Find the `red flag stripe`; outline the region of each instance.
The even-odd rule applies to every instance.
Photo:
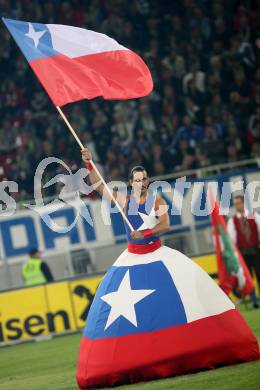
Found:
[[[183,325],[157,331],[113,338],[107,338],[92,340],[84,337],[81,343],[77,375],[77,379],[80,389],[85,389],[111,386],[126,383],[132,383],[186,373],[204,369],[208,369],[218,366],[260,359],[259,349],[257,340],[241,315],[235,308],[218,315],[212,316]]]
[[[125,99],[141,97],[147,95],[152,91],[153,83],[149,70],[141,58],[133,52],[129,50],[116,50],[116,51],[100,53],[74,58],[72,59],[62,55],[39,59],[29,62],[32,68],[56,106],[62,106],[70,102],[77,101],[84,99],[91,99],[97,96],[102,96],[106,99]]]

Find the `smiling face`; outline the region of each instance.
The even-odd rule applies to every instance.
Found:
[[[131,180],[130,178],[130,184],[134,192],[135,193],[140,194],[142,197],[146,193],[148,188],[149,182],[148,176],[146,171],[144,170],[142,171],[137,171],[133,173],[132,178]]]

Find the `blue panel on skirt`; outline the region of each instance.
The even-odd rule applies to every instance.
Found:
[[[146,332],[150,332],[187,323],[184,307],[179,294],[170,274],[161,260],[153,263],[128,267],[116,267],[112,266],[108,271],[101,283],[98,289],[88,315],[86,328],[83,335],[91,339],[113,337]],[[120,284],[129,270],[129,274],[131,290],[155,290],[134,305],[137,323],[137,327],[121,315],[105,330],[111,307],[108,303],[104,302],[101,298],[110,293],[118,291]]]

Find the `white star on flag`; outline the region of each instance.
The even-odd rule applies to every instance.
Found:
[[[143,223],[137,230],[139,231],[149,229],[151,229],[158,224],[159,221],[157,220],[155,216],[155,212],[154,209],[152,209],[149,215],[145,214],[141,212],[138,212],[139,215],[143,221]]]
[[[124,276],[117,291],[104,295],[101,299],[108,304],[111,308],[107,321],[105,328],[105,330],[121,316],[122,316],[130,322],[137,328],[137,322],[135,308],[135,304],[142,300],[146,297],[154,292],[155,290],[131,290],[130,280],[129,269]]]
[[[29,23],[29,31],[25,35],[32,39],[34,42],[35,47],[37,48],[39,43],[40,38],[48,31],[44,30],[46,31],[35,31],[33,26],[32,23]]]

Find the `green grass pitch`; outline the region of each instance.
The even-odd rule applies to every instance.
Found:
[[[23,344],[9,347],[0,348],[0,390],[72,390],[77,389],[75,381],[75,374],[78,350],[81,335],[77,334],[68,336],[56,338],[48,341]],[[232,390],[256,390],[260,389],[260,361],[247,363],[220,368],[213,370],[161,380],[143,383],[135,385],[119,387],[117,389],[137,390],[141,389],[148,390],[165,390],[169,389],[184,390],[207,390],[211,389]],[[256,310],[243,310],[242,312],[260,342],[260,309]]]

